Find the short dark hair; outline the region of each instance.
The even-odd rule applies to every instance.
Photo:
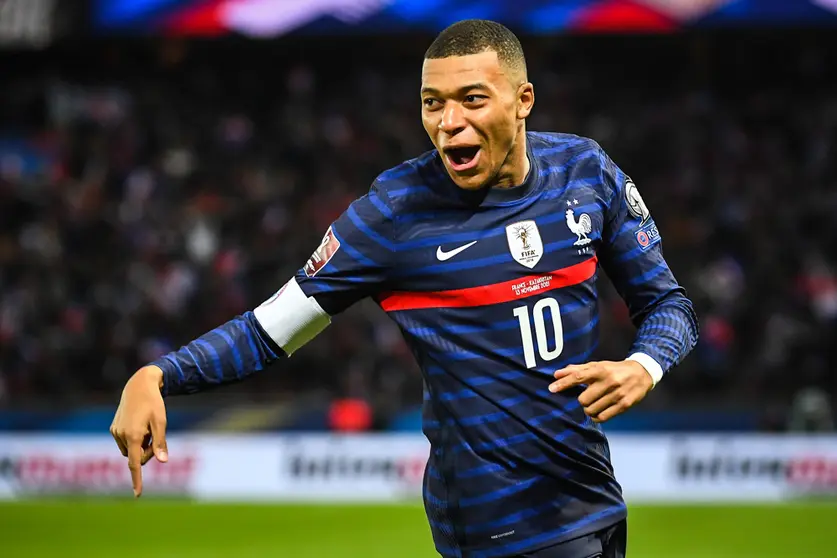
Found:
[[[449,26],[440,33],[426,51],[424,59],[435,59],[476,54],[488,51],[495,51],[500,62],[513,69],[521,72],[525,80],[527,73],[525,57],[520,42],[514,33],[502,24],[489,20],[469,19],[460,21]]]

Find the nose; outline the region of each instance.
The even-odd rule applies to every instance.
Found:
[[[439,124],[439,129],[451,136],[455,135],[463,130],[466,125],[462,108],[458,103],[452,102],[448,102],[443,111],[441,120]]]

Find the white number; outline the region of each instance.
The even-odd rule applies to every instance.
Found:
[[[539,356],[547,362],[555,359],[563,352],[563,331],[559,303],[553,298],[545,298],[540,300],[534,305],[533,312],[535,335],[537,341]],[[529,321],[529,311],[527,306],[521,306],[514,309],[513,313],[519,320],[522,341],[526,368],[534,368],[537,364],[532,333]],[[554,348],[550,349],[544,317],[544,308],[550,309],[554,334]]]

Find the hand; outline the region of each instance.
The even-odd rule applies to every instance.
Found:
[[[632,360],[625,360],[620,362],[607,361],[595,362],[579,365],[570,365],[554,373],[556,381],[549,385],[549,390],[554,393],[561,392],[574,386],[587,385],[586,389],[579,395],[578,400],[587,415],[597,422],[604,422],[625,411],[643,399],[653,387],[652,377],[640,363]]]
[[[154,366],[148,366],[139,370],[130,378],[125,387],[110,430],[123,456],[128,457],[128,466],[131,474],[134,496],[139,497],[142,492],[142,478],[141,467],[154,456],[162,463],[168,462],[167,447],[165,438],[166,424],[166,413],[161,391],[163,383],[163,374],[161,368]]]

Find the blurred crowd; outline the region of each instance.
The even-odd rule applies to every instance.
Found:
[[[331,221],[384,170],[431,147],[419,122],[418,79],[426,38],[403,38],[381,45],[360,39],[300,40],[253,44],[111,43],[65,46],[40,53],[0,53],[0,360],[0,405],[110,403],[134,369],[268,298],[307,259]],[[697,38],[539,40],[525,42],[537,98],[529,129],[575,133],[595,138],[636,181],[662,232],[667,260],[697,306],[703,336],[694,354],[655,389],[646,408],[746,408],[758,411],[769,428],[789,421],[788,408],[804,393],[833,405],[837,386],[837,78],[834,49],[816,40]],[[229,399],[266,402],[308,394],[364,399],[383,415],[421,401],[421,377],[396,327],[368,300],[351,309],[295,357],[226,392]],[[600,358],[623,358],[634,333],[621,300],[603,280]]]

